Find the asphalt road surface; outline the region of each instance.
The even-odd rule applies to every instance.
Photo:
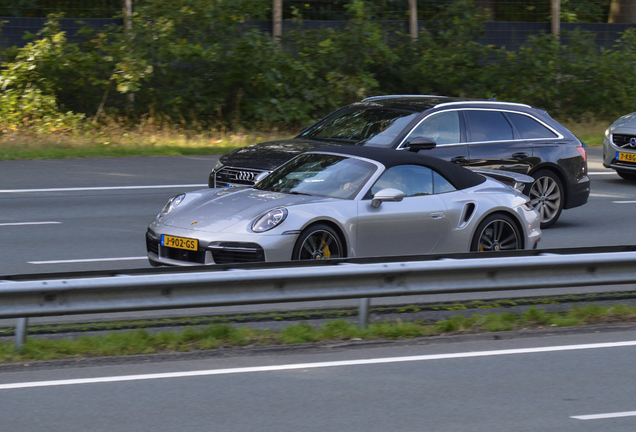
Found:
[[[148,225],[168,199],[179,192],[207,187],[207,177],[218,156],[86,159],[0,162],[0,274],[21,274],[108,269],[121,269],[146,267],[144,234]],[[636,182],[623,181],[611,170],[603,169],[601,162],[602,147],[589,148],[589,169],[592,182],[590,200],[585,206],[564,211],[557,224],[545,231],[539,248],[550,248],[636,244],[636,230],[631,230],[636,200]]]
[[[0,366],[0,430],[13,431],[216,431],[447,431],[632,431],[636,429],[635,372],[636,339],[633,327],[627,331],[575,334],[558,331],[538,337],[521,337],[508,340],[492,340],[492,334],[448,343],[424,339],[395,343],[334,344],[324,347],[282,350],[270,349],[229,350],[191,355]],[[136,268],[146,266],[144,236],[146,227],[170,195],[204,186],[216,156],[194,157],[0,162],[0,274]],[[589,150],[592,193],[588,205],[564,212],[558,224],[545,232],[540,248],[636,244],[636,233],[631,230],[632,210],[636,202],[636,184],[626,182],[600,165],[600,147]]]
[[[248,356],[237,352],[215,357],[178,357],[161,361],[139,361],[106,364],[92,363],[71,367],[31,365],[0,369],[1,430],[26,432],[145,431],[161,432],[304,431],[392,432],[478,431],[501,432],[530,431],[596,431],[631,432],[636,430],[636,370],[633,366],[636,344],[633,330],[614,333],[599,333],[496,340],[470,340],[462,342],[425,344],[425,340],[362,346],[358,348],[333,346],[325,348],[277,352],[257,351]]]

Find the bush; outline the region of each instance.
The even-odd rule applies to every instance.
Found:
[[[413,43],[408,35],[382,26],[367,2],[356,0],[348,5],[349,22],[340,29],[301,30],[300,21],[277,42],[270,35],[246,24],[249,20],[262,19],[270,0],[230,0],[222,3],[205,0],[159,0],[140,4],[136,9],[131,32],[115,26],[99,32],[85,27],[77,40],[69,41],[57,23],[59,16],[51,16],[45,28],[24,47],[5,51],[0,77],[0,120],[3,130],[31,129],[40,132],[68,131],[80,127],[83,120],[128,119],[135,122],[152,116],[188,128],[271,128],[281,125],[294,128],[317,119],[340,106],[376,94],[426,94],[486,98],[496,94],[497,99],[527,103],[545,109],[560,119],[611,119],[636,109],[636,101],[630,97],[632,84],[636,79],[636,30],[628,30],[611,50],[598,50],[591,33],[564,33],[560,42],[548,35],[531,38],[517,53],[479,43],[485,19],[469,1],[458,0],[426,22],[417,42]]]

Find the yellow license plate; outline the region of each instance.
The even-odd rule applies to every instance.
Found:
[[[628,162],[632,162],[636,163],[636,153],[629,153],[617,152],[618,154],[617,160],[619,161]]]
[[[163,246],[194,251],[198,250],[198,240],[194,239],[183,238],[170,236],[166,235],[161,235],[161,245]]]

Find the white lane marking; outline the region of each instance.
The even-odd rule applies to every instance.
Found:
[[[147,189],[156,189],[179,188],[195,188],[208,187],[208,184],[189,184],[187,185],[161,185],[139,186],[126,186],[104,187],[86,187],[64,188],[33,189],[16,189],[0,190],[0,193],[16,193],[39,192],[56,192],[79,191],[93,191],[124,190]]]
[[[27,263],[32,264],[37,264],[35,265],[44,264],[59,264],[76,263],[99,262],[121,261],[140,260],[146,260],[149,258],[146,256],[142,257],[130,257],[108,258],[104,258],[82,259],[62,260],[40,261],[31,261]]]
[[[588,175],[617,175],[617,173],[613,171],[607,171],[609,172],[604,171],[602,172],[588,172]]]
[[[597,414],[589,415],[571,416],[570,418],[574,419],[583,420],[590,420],[603,419],[614,418],[625,417],[636,416],[636,411],[632,411],[630,412],[621,412],[613,413]]]
[[[0,223],[0,226],[17,226],[36,225],[59,224],[63,223],[62,222],[52,221],[43,221],[41,222],[27,222],[7,223]]]
[[[618,198],[624,198],[624,196],[622,196],[614,194],[593,193],[590,193],[591,198],[592,197],[611,198],[617,199]]]
[[[427,355],[338,361],[314,363],[291,364],[267,366],[220,369],[180,372],[133,375],[45,381],[0,384],[0,390],[84,384],[104,383],[158,379],[222,375],[243,373],[266,372],[334,367],[383,364],[420,361],[453,359],[537,353],[609,348],[636,346],[636,341],[588,344],[516,349]]]
[[[619,204],[631,204],[636,203],[636,201],[632,200],[630,201],[612,201],[612,203]]]

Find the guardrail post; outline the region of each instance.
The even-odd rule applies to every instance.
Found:
[[[368,328],[369,320],[370,302],[370,298],[361,298],[360,301],[358,321],[358,330],[364,330]]]
[[[28,318],[18,318],[16,327],[15,332],[15,348],[19,351],[26,342],[27,332]]]

